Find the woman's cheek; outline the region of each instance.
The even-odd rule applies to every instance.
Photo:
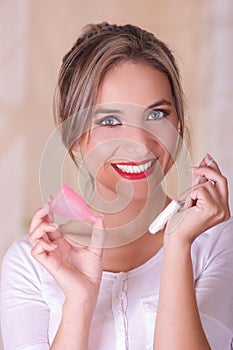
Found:
[[[177,123],[175,125],[166,119],[164,117],[164,119],[158,122],[158,123],[154,122],[149,125],[151,126],[147,126],[148,130],[163,150],[171,155],[171,156],[174,160],[176,154],[178,145],[181,138],[178,131],[177,126],[178,128]]]
[[[96,138],[92,138],[91,142],[88,145],[82,152],[83,158],[83,162],[88,169],[91,174],[95,178],[97,174],[103,166],[104,166],[112,159],[114,159],[114,155],[119,146],[122,141],[122,139],[112,140],[105,140],[103,139],[99,140]]]

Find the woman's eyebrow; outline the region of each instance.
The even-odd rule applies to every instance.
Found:
[[[167,105],[172,106],[172,102],[168,100],[164,99],[162,99],[158,101],[149,106],[148,105],[148,109],[153,109],[151,108],[157,107],[163,105]]]
[[[98,108],[95,110],[95,114],[122,114],[123,112],[121,110],[115,109],[102,108]]]
[[[114,109],[108,108],[100,107],[96,109],[95,110],[94,115],[101,114],[123,114],[123,111],[118,109]],[[163,105],[167,105],[172,106],[172,102],[168,100],[164,99],[162,99],[154,103],[147,107],[147,109],[151,109],[155,107],[157,107]]]

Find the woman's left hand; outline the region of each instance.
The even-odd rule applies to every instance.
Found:
[[[193,187],[186,200],[185,209],[180,211],[170,219],[165,229],[164,244],[173,239],[179,238],[180,242],[191,244],[197,236],[198,236],[203,232],[213,226],[226,220],[230,217],[230,213],[228,201],[228,188],[227,179],[222,174],[216,162],[211,160],[211,158],[208,154],[201,163],[199,167],[193,167],[192,170],[194,177],[194,183],[197,183],[197,179],[201,179],[198,184]],[[208,166],[206,165],[212,163]]]

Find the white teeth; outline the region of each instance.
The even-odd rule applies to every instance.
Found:
[[[132,173],[130,174],[136,173],[140,173],[145,171],[150,168],[153,162],[153,160],[152,160],[148,162],[147,163],[136,166],[136,165],[133,166],[129,165],[115,164],[115,166],[123,172],[128,173]]]
[[[144,165],[139,165],[139,168],[141,171],[142,172],[147,169],[147,163],[144,167]]]

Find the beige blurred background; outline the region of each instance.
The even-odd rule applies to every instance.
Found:
[[[143,0],[98,0],[0,0],[0,236],[0,261],[9,244],[27,231],[30,220],[34,212],[41,204],[39,177],[40,161],[43,149],[53,130],[52,109],[52,100],[58,70],[62,56],[71,47],[84,24],[106,20],[122,24],[129,23],[135,24],[153,32],[169,44],[176,56],[182,73],[184,88],[187,97],[188,115],[191,133],[193,163],[197,164],[207,151],[219,162],[223,171],[229,178],[232,208],[233,162],[232,150],[233,142],[233,123],[232,108],[233,94],[232,73],[233,51],[233,0]]]

